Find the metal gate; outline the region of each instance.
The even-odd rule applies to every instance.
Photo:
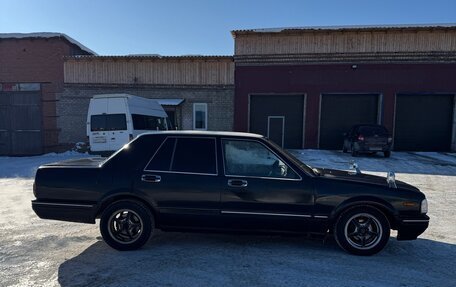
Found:
[[[323,94],[321,101],[319,148],[333,150],[342,149],[343,141],[343,134],[349,130],[353,125],[360,124],[376,124],[378,121],[379,94]]]
[[[436,94],[398,94],[396,98],[395,132],[394,141],[394,150],[419,151],[450,151],[451,147],[452,128],[453,122],[454,95]]]
[[[285,148],[298,149],[303,147],[304,113],[305,95],[275,94],[268,94],[266,95],[250,95],[250,101],[249,131],[267,136],[272,140]]]
[[[17,92],[0,92],[0,155],[31,155],[43,153],[42,126],[41,115],[41,97],[40,92]]]

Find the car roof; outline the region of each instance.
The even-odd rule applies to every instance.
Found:
[[[155,131],[143,133],[138,136],[142,136],[159,135],[190,136],[216,136],[233,137],[256,138],[264,138],[264,136],[258,134],[241,132],[214,131],[198,131],[192,130],[174,131],[168,130],[170,131]]]

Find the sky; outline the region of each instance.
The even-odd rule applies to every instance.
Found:
[[[71,0],[0,0],[0,33],[53,32],[65,33],[101,55],[155,54],[166,55],[232,55],[234,50],[234,42],[230,31],[238,29],[315,26],[406,24],[456,23],[456,0],[334,0],[298,1],[216,0],[180,0],[142,0]]]

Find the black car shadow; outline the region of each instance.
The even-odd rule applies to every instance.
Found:
[[[341,251],[332,239],[324,244],[320,241],[308,240],[302,237],[208,234],[159,233],[141,250],[126,252],[120,252],[112,249],[102,241],[96,242],[77,256],[66,261],[60,265],[58,272],[58,280],[61,286],[276,286],[280,285],[293,286],[332,286],[336,285],[351,286],[453,286],[456,281],[454,262],[456,255],[456,245],[425,239],[420,239],[401,243],[392,238],[386,248],[379,254],[369,257],[354,256]]]

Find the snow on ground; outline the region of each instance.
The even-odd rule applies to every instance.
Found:
[[[359,157],[355,159],[363,171],[382,175],[391,170],[396,172],[397,179],[412,183],[425,192],[429,200],[431,221],[430,228],[416,241],[397,242],[393,237],[383,252],[373,257],[358,257],[347,254],[340,250],[333,239],[324,244],[317,240],[309,240],[304,237],[168,233],[158,232],[142,250],[128,252],[119,252],[110,248],[101,240],[97,225],[89,225],[37,219],[31,208],[33,176],[37,166],[44,163],[85,156],[77,153],[65,153],[21,158],[0,157],[0,286],[265,286],[456,286],[456,176],[456,155],[436,153],[395,153],[388,159],[377,156]],[[347,169],[351,156],[339,152],[310,150],[296,150],[292,152],[305,162],[313,166]]]

